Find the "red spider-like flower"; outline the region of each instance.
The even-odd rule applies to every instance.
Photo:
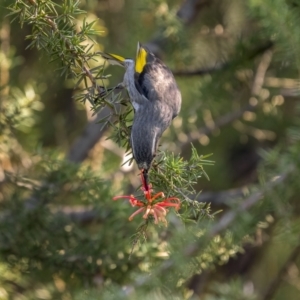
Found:
[[[113,198],[113,200],[124,199],[129,199],[130,204],[134,207],[139,207],[139,209],[134,212],[129,218],[130,222],[136,215],[140,213],[144,213],[143,216],[144,219],[148,219],[149,215],[152,215],[154,218],[154,223],[157,224],[160,222],[167,224],[166,218],[165,217],[168,211],[166,208],[169,207],[174,207],[177,211],[180,207],[180,201],[178,198],[174,197],[167,198],[160,201],[155,199],[161,198],[165,198],[164,193],[160,192],[152,196],[151,194],[153,190],[151,184],[146,186],[142,175],[143,186],[141,189],[143,190],[146,201],[142,201],[134,197],[134,195],[124,196],[117,196]]]

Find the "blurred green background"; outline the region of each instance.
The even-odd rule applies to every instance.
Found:
[[[182,224],[174,214],[170,218],[168,228],[152,227],[146,241],[136,246],[130,259],[134,235],[141,221],[137,219],[130,223],[126,221],[132,210],[126,202],[112,202],[112,197],[119,193],[133,193],[139,186],[138,170],[135,165],[121,167],[126,151],[107,138],[111,133],[110,128],[102,128],[90,111],[90,106],[74,100],[74,81],[61,76],[57,70],[63,62],[52,61],[47,52],[28,48],[32,26],[27,24],[23,26],[9,14],[8,7],[17,1],[5,0],[0,3],[0,126],[0,299],[206,299],[300,299],[299,216],[299,138],[300,0],[187,0],[183,1],[95,0],[80,1],[79,7],[87,13],[75,16],[79,25],[85,17],[90,21],[96,20],[94,27],[103,32],[95,38],[94,51],[105,51],[134,58],[138,41],[145,45],[165,62],[172,70],[182,93],[182,111],[160,141],[160,150],[178,154],[187,160],[191,155],[191,142],[202,155],[213,153],[211,157],[215,165],[204,168],[210,179],[201,178],[196,187],[200,201],[210,202],[212,213],[222,210],[213,220],[205,219],[190,228]],[[241,210],[229,226],[209,242],[205,239],[195,255],[186,255],[183,247],[193,243],[228,212],[233,211],[257,191],[262,191],[261,201],[256,201],[254,208]],[[106,66],[105,73],[112,75],[104,82],[109,86],[114,86],[122,81],[124,70],[116,66]],[[292,168],[292,173],[288,179],[266,191],[264,187],[276,177],[287,173]],[[172,272],[164,269],[168,259],[173,259]]]

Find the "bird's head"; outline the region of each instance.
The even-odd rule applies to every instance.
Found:
[[[153,160],[155,156],[154,154],[153,159],[151,156],[150,159],[147,161],[145,160],[141,162],[137,163],[139,170],[147,172],[150,170],[152,163]]]
[[[118,65],[126,68],[133,68],[135,72],[140,74],[143,70],[144,66],[146,65],[148,56],[149,56],[149,53],[138,41],[137,50],[135,62],[133,59],[129,58],[125,58],[119,55],[111,53],[107,53],[99,52],[101,56],[105,59],[112,65]]]

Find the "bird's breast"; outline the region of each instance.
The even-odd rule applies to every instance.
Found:
[[[138,112],[140,108],[140,104],[139,106],[138,102],[134,101],[131,101],[134,108],[135,112]]]

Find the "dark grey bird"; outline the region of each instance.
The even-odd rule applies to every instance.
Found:
[[[181,94],[174,77],[169,68],[158,58],[139,43],[138,42],[136,60],[124,58],[115,54],[103,53],[100,54],[112,64],[117,64],[123,66],[126,70],[122,86],[128,90],[129,96],[134,109],[134,116],[131,134],[131,145],[134,158],[144,177],[144,188],[148,191],[148,172],[150,168],[157,151],[158,142],[164,131],[170,126],[171,122],[179,113],[181,106]]]

